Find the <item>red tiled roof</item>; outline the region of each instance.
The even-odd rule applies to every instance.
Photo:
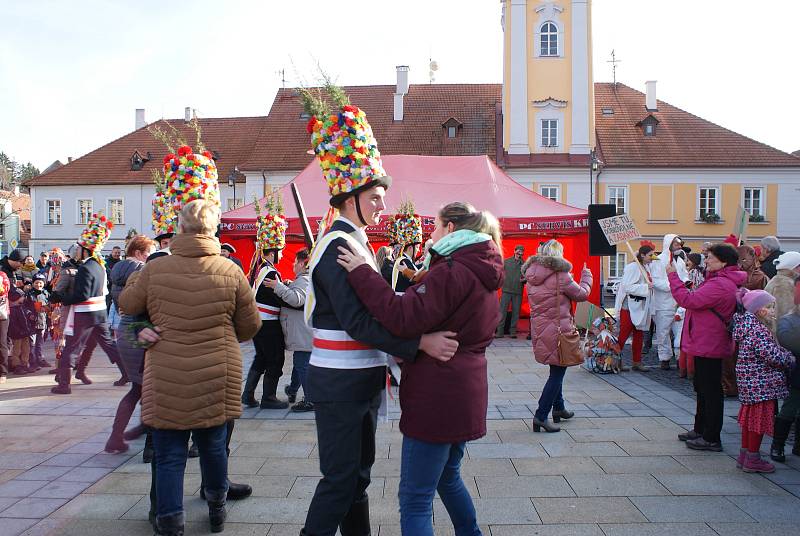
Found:
[[[146,184],[152,182],[151,169],[160,169],[168,151],[162,143],[154,138],[146,128],[141,128],[107,144],[69,163],[26,181],[27,186],[78,184],[84,185],[123,184]],[[234,166],[242,164],[248,157],[266,119],[261,117],[222,118],[205,118],[199,120],[203,141],[207,149],[218,154],[217,164],[220,181],[224,182]],[[195,133],[183,119],[168,120],[192,146],[195,139]],[[141,170],[131,171],[130,159],[136,150],[144,158],[150,151],[151,159],[145,163]],[[241,182],[244,177],[240,175]]]
[[[382,154],[433,155],[484,155],[495,156],[495,104],[501,100],[501,84],[446,84],[426,85],[411,85],[404,99],[404,117],[402,121],[394,121],[393,117],[395,85],[353,86],[343,88],[353,104],[364,110],[371,125]],[[302,107],[293,89],[280,89],[277,94],[261,134],[248,161],[240,169],[245,170],[302,170],[313,157],[306,152],[310,147],[310,138],[306,130],[307,119],[301,118]],[[447,138],[443,123],[452,117],[462,124],[455,139]]]
[[[595,83],[595,109],[597,144],[602,153],[602,159],[607,167],[776,167],[800,165],[796,157],[741,135],[659,100],[657,111],[650,112],[645,109],[645,95],[623,84]],[[658,121],[655,136],[645,136],[638,123],[651,113]],[[613,108],[613,115],[603,115],[603,108]]]

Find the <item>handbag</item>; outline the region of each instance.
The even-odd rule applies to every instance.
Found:
[[[562,332],[560,325],[560,319],[558,319],[558,331],[557,348],[560,366],[567,367],[581,365],[584,363],[584,356],[581,347],[581,337],[574,324],[574,318],[570,312],[572,327],[569,332]],[[560,313],[560,307],[561,295],[558,274],[556,274],[556,279],[557,283],[556,287],[557,309]]]

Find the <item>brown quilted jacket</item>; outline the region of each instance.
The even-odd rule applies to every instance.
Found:
[[[243,366],[239,343],[252,338],[262,325],[252,291],[241,269],[220,255],[220,243],[213,237],[191,234],[178,234],[170,245],[171,255],[151,260],[139,273],[132,276],[119,298],[120,309],[130,315],[147,314],[153,324],[161,329],[161,340],[146,351],[141,405],[143,424],[158,429],[174,429],[183,430],[214,427],[241,415],[240,395]]]

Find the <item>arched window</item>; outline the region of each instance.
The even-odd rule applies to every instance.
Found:
[[[551,22],[546,22],[540,26],[540,56],[558,56],[558,29],[555,23]]]

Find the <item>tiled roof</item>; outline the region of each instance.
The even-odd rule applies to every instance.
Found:
[[[595,83],[595,111],[597,143],[606,167],[779,167],[800,165],[796,157],[731,131],[659,100],[657,104],[658,110],[650,112],[645,109],[645,95],[623,84]],[[639,123],[651,113],[658,121],[655,136],[645,136]],[[604,114],[603,109],[611,108],[614,114]]]
[[[168,151],[162,143],[154,138],[145,127],[130,133],[62,166],[42,174],[25,182],[27,186],[60,185],[146,184],[152,182],[151,169],[160,169]],[[243,117],[239,118],[205,118],[199,120],[203,142],[208,150],[216,153],[220,182],[224,182],[235,165],[241,165],[251,153],[253,145],[265,123],[266,117]],[[183,119],[168,120],[190,144],[194,145],[195,133]],[[130,157],[137,151],[144,157],[150,152],[151,158],[140,171],[131,171]]]
[[[501,84],[445,84],[425,85],[411,85],[404,99],[404,117],[402,121],[393,121],[395,85],[343,87],[353,104],[364,110],[383,154],[433,155],[484,155],[495,156],[495,106],[501,99]],[[280,89],[277,94],[260,136],[248,161],[240,168],[244,170],[302,170],[313,157],[306,153],[310,147],[310,138],[306,130],[307,118],[302,118],[302,107],[292,89]],[[448,139],[443,124],[452,117],[462,124],[455,139]]]

